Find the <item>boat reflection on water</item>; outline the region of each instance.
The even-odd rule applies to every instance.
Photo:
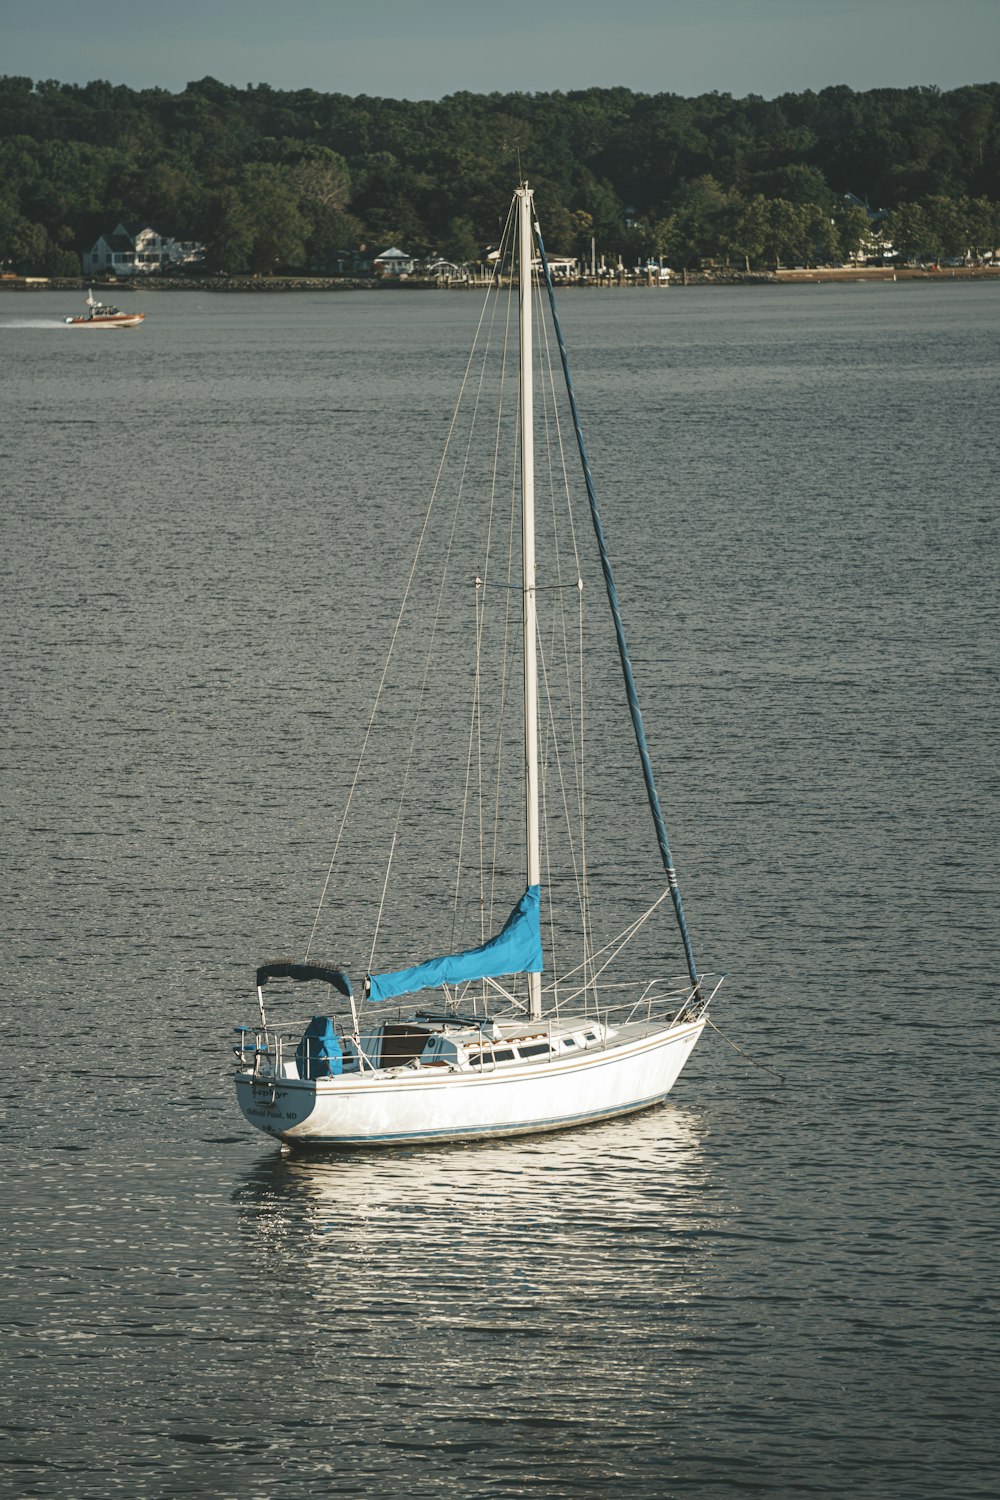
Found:
[[[258,1365],[278,1412],[302,1442],[319,1426],[332,1477],[352,1472],[356,1494],[625,1494],[614,1483],[639,1462],[654,1472],[654,1488],[628,1485],[629,1495],[663,1494],[672,1452],[689,1450],[706,1398],[691,1351],[716,1327],[716,1269],[731,1247],[717,1239],[718,1189],[710,1170],[705,1119],[668,1103],[648,1114],[551,1136],[446,1146],[261,1157],[238,1191],[247,1276],[259,1300],[259,1318],[248,1341],[263,1340]]]
[[[615,1257],[618,1296],[624,1276],[647,1277],[654,1262],[660,1277],[670,1265],[671,1296],[676,1299],[697,1270],[691,1259],[691,1237],[705,1224],[707,1175],[701,1147],[706,1127],[698,1114],[668,1104],[629,1121],[599,1125],[554,1137],[422,1148],[271,1154],[263,1156],[238,1190],[244,1224],[287,1269],[307,1263],[341,1303],[358,1314],[369,1300],[381,1304],[395,1277],[410,1290],[440,1287],[445,1276],[455,1294],[489,1280],[492,1297],[505,1282],[522,1285],[534,1267],[550,1281],[552,1261],[562,1261],[578,1286],[607,1274],[609,1256]]]

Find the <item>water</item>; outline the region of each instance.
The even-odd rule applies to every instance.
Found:
[[[997,1087],[992,990],[996,970],[995,575],[998,292],[984,283],[563,294],[562,309],[691,926],[702,963],[731,973],[714,1019],[776,1079],[709,1032],[663,1110],[545,1141],[291,1158],[243,1126],[228,1077],[230,1026],[252,1016],[249,975],[257,958],[302,941],[318,895],[363,706],[434,467],[477,300],[465,294],[151,298],[141,331],[96,335],[57,326],[74,307],[53,293],[0,302],[3,473],[5,1233],[1,1492],[15,1496],[411,1495],[976,1497],[997,1492],[997,1197],[990,1143]]]

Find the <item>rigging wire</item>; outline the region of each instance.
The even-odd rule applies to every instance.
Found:
[[[480,331],[484,323],[496,275],[494,269],[480,312],[476,335],[469,354],[450,421],[444,448],[426,509],[416,549],[391,635],[382,671],[351,783],[305,950],[305,960],[308,961],[328,892],[339,850],[380,706],[395,648],[439,491],[475,357]]]
[[[554,364],[547,320],[540,316],[536,322],[543,335],[537,347],[539,360],[545,360],[539,387],[546,394],[540,405],[546,433],[553,439],[545,448],[549,477],[549,497],[554,540],[553,572],[555,581],[547,587],[557,595],[550,618],[552,660],[558,653],[555,648],[561,640],[566,676],[566,705],[568,709],[569,733],[562,745],[556,729],[556,718],[547,648],[542,641],[543,625],[539,618],[537,639],[548,718],[545,752],[541,769],[541,788],[547,813],[560,803],[567,836],[572,877],[577,890],[582,930],[582,961],[547,988],[547,993],[554,994],[557,1011],[559,1006],[558,985],[582,973],[582,983],[575,993],[591,994],[596,1005],[598,980],[669,893],[678,915],[692,982],[697,986],[699,981],[684,922],[661,814],[658,821],[654,815],[659,811],[655,790],[646,782],[662,852],[666,849],[667,887],[647,912],[601,948],[596,947],[593,934],[590,883],[588,875],[586,833],[587,790],[585,764],[584,655],[585,651],[583,582],[578,539],[570,497],[564,437],[560,417],[560,401],[555,393]],[[514,669],[509,649],[512,601],[520,588],[513,578],[515,514],[516,507],[511,505],[508,538],[507,586],[501,587],[504,594],[502,670],[500,677],[499,715],[490,781],[494,783],[491,831],[486,832],[486,781],[483,735],[484,723],[483,646],[489,625],[487,615],[490,600],[494,552],[493,528],[498,490],[501,417],[503,413],[512,300],[509,295],[502,347],[500,391],[493,444],[494,459],[484,526],[481,576],[476,578],[474,683],[466,753],[465,788],[458,845],[458,858],[453,900],[452,927],[453,947],[458,925],[464,883],[463,868],[471,804],[478,805],[479,886],[478,897],[480,941],[491,931],[500,864],[501,807],[500,790],[507,702]],[[483,392],[492,331],[497,319],[497,294],[503,287],[504,250],[510,236],[511,222],[508,218],[490,279],[448,430],[444,448],[418,538],[417,547],[403,593],[364,737],[306,948],[308,961],[332,878],[342,840],[384,694],[401,627],[414,588],[418,564],[428,536],[432,513],[438,506],[445,468],[455,443],[459,413],[466,404],[470,388],[474,385],[472,429],[476,424]],[[473,439],[471,430],[461,459],[458,495],[452,517],[445,561],[423,669],[407,758],[402,776],[393,831],[371,945],[370,969],[374,965],[375,953],[403,819],[421,719],[424,712],[436,643],[445,603],[448,576],[457,533],[456,529],[469,470]],[[584,449],[561,333],[555,314],[552,281],[540,233],[534,224],[544,281],[552,308],[558,352],[564,368],[570,411],[584,468],[595,528],[601,541],[587,457]],[[573,584],[563,581],[563,563],[557,521],[560,483],[563,493],[577,578]],[[578,591],[577,643],[578,683],[573,687],[567,618],[562,592],[572,586]],[[602,548],[602,560],[626,674],[626,685],[630,687],[629,665],[606,555]],[[549,817],[545,819],[546,866],[551,879],[552,858],[549,837]],[[559,787],[558,800],[549,797],[548,771],[551,767]],[[535,298],[540,304],[543,298],[543,281],[533,277]],[[630,707],[634,720],[639,709],[629,692]],[[556,933],[553,925],[549,946],[554,957]],[[576,802],[576,835],[569,801]],[[576,788],[571,796],[567,779],[567,768]],[[478,354],[480,359],[476,384],[472,380]],[[512,467],[511,484],[516,487],[516,475]],[[488,889],[486,881],[487,863],[490,869]],[[636,735],[641,736],[641,714]],[[484,348],[481,342],[484,331],[487,335]],[[515,432],[515,453],[518,449],[518,436]],[[513,276],[508,290],[513,293]],[[640,738],[640,754],[645,748]],[[572,755],[564,755],[568,746]],[[495,617],[490,609],[489,621]]]
[[[786,1081],[786,1076],[768,1065],[759,1062],[747,1053],[721,1030],[706,1013],[704,1018],[708,1026],[714,1031],[749,1064],[769,1073],[783,1083]]]
[[[572,545],[578,603],[577,619],[578,715],[574,715],[574,694],[570,679],[570,652],[566,629],[566,612],[562,598],[553,621],[553,639],[558,621],[563,640],[562,657],[566,672],[566,696],[575,781],[580,850],[578,883],[585,962],[594,945],[587,861],[587,829],[585,727],[586,692],[585,687],[585,613],[582,569],[561,420],[561,403],[557,396],[548,320],[542,315],[543,295],[541,279],[535,281],[535,296],[538,313],[536,324],[540,331],[539,347],[544,353],[543,379],[538,382],[543,395],[542,410],[547,435],[550,419],[555,441],[546,444],[552,511],[552,525],[557,586],[563,588],[559,538],[561,529],[556,518],[556,486],[553,476],[553,456],[557,452],[562,496]],[[572,828],[567,815],[567,830]],[[597,1004],[596,989],[593,998]]]
[[[625,680],[627,701],[642,765],[648,800],[692,985],[699,989],[699,977],[669,844],[665,822],[657,791],[615,584],[600,516],[587,452],[570,375],[568,357],[556,308],[554,288],[539,226],[536,220],[534,226],[558,347],[566,381],[568,397],[590,506],[592,523],[597,542]]]

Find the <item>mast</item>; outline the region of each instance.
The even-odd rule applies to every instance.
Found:
[[[526,872],[528,887],[540,885],[540,839],[535,556],[532,303],[532,217],[533,193],[524,183],[517,188],[520,362],[519,366],[521,471],[523,617],[526,834]],[[528,973],[529,1009],[533,1020],[541,1017],[541,974]]]

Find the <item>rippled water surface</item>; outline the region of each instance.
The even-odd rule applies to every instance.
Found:
[[[288,1156],[243,1125],[228,1078],[231,1025],[252,1015],[252,965],[308,932],[370,683],[439,452],[478,301],[462,295],[143,296],[144,328],[100,336],[58,326],[75,299],[7,294],[0,302],[4,861],[4,1327],[0,1491],[11,1496],[706,1496],[986,1497],[997,1491],[996,945],[996,429],[1000,288],[902,285],[567,294],[561,306],[694,939],[704,964],[730,973],[714,1017],[724,1033],[781,1080],[707,1032],[666,1107],[631,1120],[543,1139],[464,1148]]]

